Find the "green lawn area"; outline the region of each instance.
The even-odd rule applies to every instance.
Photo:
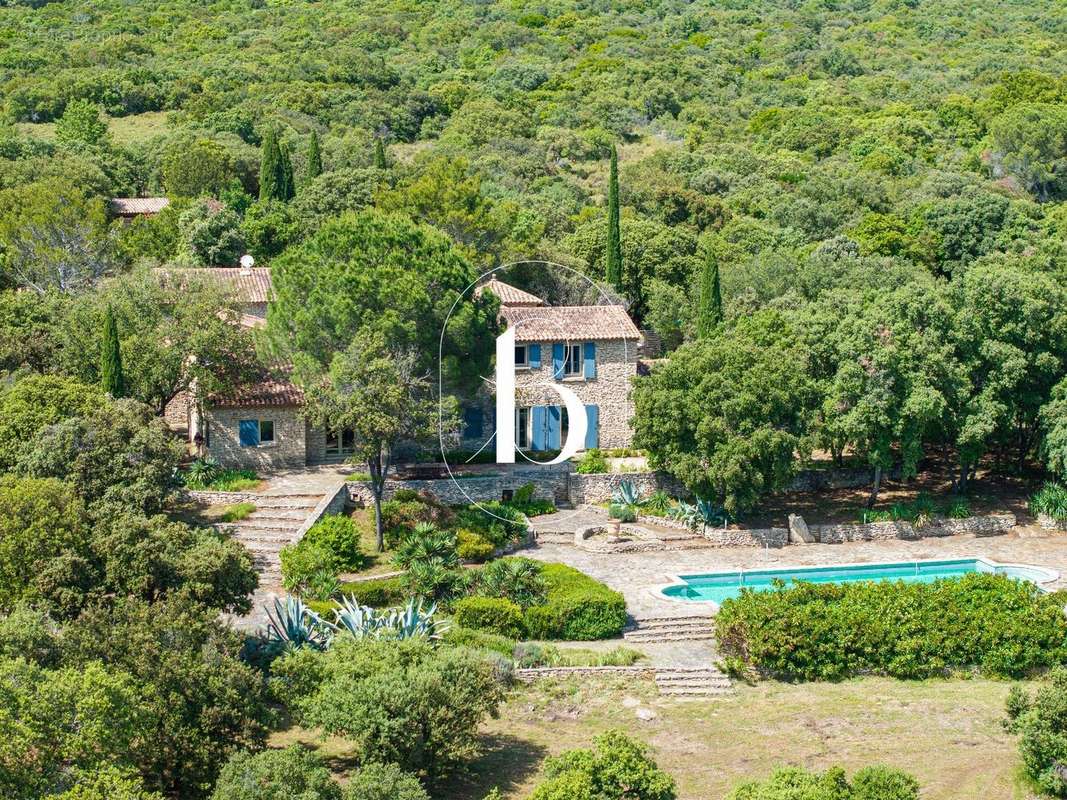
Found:
[[[379,554],[376,549],[377,545],[374,524],[374,512],[372,507],[353,510],[350,515],[360,535],[360,549],[366,557],[366,566],[356,573],[350,573],[361,577],[365,577],[396,572],[397,568],[393,563],[393,551],[387,549]]]
[[[144,141],[167,132],[167,120],[168,112],[146,112],[141,114],[115,118],[107,118],[109,132],[114,142],[123,145]],[[55,123],[18,123],[14,126],[22,133],[46,141],[55,141]]]
[[[1031,797],[1021,777],[1015,739],[1000,727],[1009,683],[982,679],[914,682],[870,678],[840,683],[740,685],[733,696],[708,700],[677,700],[659,696],[652,683],[611,680],[547,682],[514,690],[498,719],[484,726],[486,754],[472,765],[472,774],[441,795],[458,800],[479,800],[496,784],[510,800],[525,798],[537,783],[543,758],[570,748],[588,745],[596,733],[615,726],[648,742],[656,751],[657,762],[677,779],[680,800],[719,800],[741,779],[768,775],[777,765],[790,764],[818,770],[839,763],[849,772],[876,761],[904,769],[918,777],[924,800],[1026,800]],[[346,742],[334,737],[321,742],[314,734],[294,727],[272,736],[272,747],[299,741],[318,748],[340,774],[351,767],[354,756]],[[655,720],[641,723],[623,701],[629,696],[657,713]]]

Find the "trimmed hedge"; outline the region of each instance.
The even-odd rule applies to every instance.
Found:
[[[626,623],[626,608],[623,596],[576,569],[562,564],[551,563],[542,565],[542,574],[547,585],[546,603],[528,608],[525,613],[526,634],[530,639],[560,640],[590,640],[612,638],[620,635]]]
[[[340,594],[353,597],[360,605],[378,608],[400,605],[406,602],[407,596],[402,577],[396,577],[341,583]]]
[[[513,638],[522,638],[525,628],[522,609],[515,602],[502,598],[473,596],[457,600],[453,605],[453,614],[455,623],[463,627],[489,632]]]
[[[872,673],[914,679],[941,676],[963,670],[978,670],[989,676],[1017,677],[1067,661],[1067,624],[1061,598],[1043,593],[1031,583],[991,574],[975,573],[956,579],[947,579],[928,584],[868,582],[846,584],[802,584],[792,588],[763,592],[744,591],[740,597],[724,601],[716,618],[716,634],[720,652],[731,672],[791,680],[839,680],[860,674]]]

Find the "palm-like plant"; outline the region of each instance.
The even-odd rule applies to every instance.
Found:
[[[671,507],[672,502],[669,494],[662,490],[657,490],[648,497],[642,504],[642,509],[651,514],[658,516],[662,516],[668,513]]]
[[[477,592],[481,595],[508,599],[524,608],[542,603],[545,599],[546,585],[539,565],[530,559],[522,558],[505,558],[492,562],[481,570],[478,580]]]
[[[456,550],[456,539],[453,532],[441,531],[431,524],[421,523],[416,525],[412,532],[401,541],[394,556],[394,562],[402,568],[409,569],[415,564],[433,562],[445,568],[452,568],[458,566],[459,560]]]
[[[284,603],[275,597],[273,613],[269,607],[264,606],[268,616],[267,637],[269,641],[279,643],[287,650],[309,647],[316,650],[326,650],[330,646],[335,628],[304,604],[300,599],[293,596],[287,596]]]

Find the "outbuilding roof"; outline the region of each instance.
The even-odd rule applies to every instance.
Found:
[[[165,197],[136,197],[134,198],[112,198],[109,202],[110,209],[115,214],[122,216],[149,215],[158,213],[170,205],[170,200]]]
[[[261,380],[241,385],[229,392],[209,396],[208,401],[212,408],[228,409],[274,407],[292,407],[304,405],[305,400],[303,391],[282,375],[266,375]]]
[[[188,278],[209,280],[216,283],[232,291],[240,303],[266,303],[273,300],[273,292],[270,268],[264,267],[240,268],[230,268],[156,269],[155,273],[165,281],[176,281],[182,286]]]
[[[595,306],[518,307],[514,306],[503,306],[500,313],[509,327],[514,328],[516,341],[521,342],[589,340],[639,340],[642,336],[622,305],[599,305]]]
[[[499,298],[502,306],[546,306],[545,301],[541,298],[511,285],[498,280],[494,277],[477,288],[477,292],[489,291]]]

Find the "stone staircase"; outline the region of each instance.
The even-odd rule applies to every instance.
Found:
[[[714,640],[714,626],[713,617],[694,615],[688,616],[647,618],[636,620],[634,625],[622,635],[629,644],[701,640]]]
[[[254,566],[260,575],[261,586],[279,586],[281,581],[279,554],[282,549],[296,541],[298,533],[306,520],[322,498],[322,494],[293,494],[289,495],[263,495],[255,499],[256,510],[244,519],[232,524],[233,536],[251,552]]]
[[[726,695],[732,693],[732,683],[729,677],[713,665],[709,666],[678,667],[666,667],[656,668],[655,681],[660,694],[681,697],[705,697]]]

